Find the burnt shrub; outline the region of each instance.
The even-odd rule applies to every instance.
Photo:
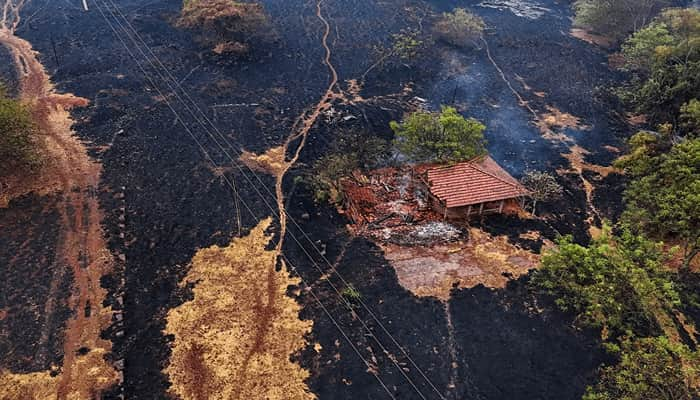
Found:
[[[177,21],[177,26],[199,32],[198,39],[204,46],[211,47],[216,54],[226,54],[242,56],[250,52],[252,41],[269,41],[274,37],[270,27],[270,20],[263,6],[257,2],[246,3],[227,0],[185,0],[183,6],[180,17]]]

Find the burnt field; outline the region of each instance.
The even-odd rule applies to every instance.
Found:
[[[330,61],[339,75],[338,89],[348,96],[350,79],[360,80],[377,58],[374,48],[402,29],[419,25],[429,31],[431,14],[463,6],[484,17],[488,27],[481,49],[459,50],[437,43],[427,58],[416,65],[372,69],[365,77],[360,102],[332,101],[339,118],[321,117],[313,124],[299,159],[283,180],[286,210],[291,217],[282,254],[303,282],[286,293],[302,306],[299,318],[314,322],[305,347],[291,359],[309,372],[308,389],[320,399],[389,398],[388,392],[401,399],[579,399],[604,357],[595,332],[574,331],[569,316],[554,312],[549,300],[526,290],[526,276],[502,289],[455,289],[448,303],[416,296],[399,285],[395,272],[376,245],[347,233],[344,217],[328,206],[313,203],[311,189],[299,179],[326,150],[341,127],[366,126],[378,135],[389,136],[388,121],[400,118],[414,96],[425,98],[433,109],[448,103],[486,123],[491,155],[516,177],[528,169],[556,170],[565,190],[564,199],[544,207],[542,222],[493,217],[479,226],[539,252],[542,242],[520,239],[519,234],[535,229],[548,239],[571,233],[580,243],[589,240],[587,221],[618,217],[622,177],[603,173],[630,132],[612,96],[601,89],[620,79],[608,66],[605,52],[572,36],[569,3],[550,0],[513,2],[527,6],[516,10],[480,6],[481,1],[425,1],[327,0],[320,6],[329,26]],[[99,196],[108,248],[119,263],[101,282],[108,292],[105,302],[119,315],[101,334],[113,343],[108,359],[124,376],[103,398],[166,399],[170,383],[166,374],[174,336],[165,333],[167,312],[193,298],[192,287],[180,285],[197,250],[215,245],[226,246],[234,236],[244,235],[266,217],[273,216],[272,234],[279,232],[273,175],[236,167],[241,150],[261,154],[284,143],[299,116],[311,110],[326,89],[330,78],[322,47],[323,25],[316,14],[316,1],[266,0],[277,40],[257,47],[249,58],[235,60],[214,54],[197,43],[192,33],[174,27],[180,1],[97,1],[85,12],[79,2],[28,1],[17,35],[31,42],[59,90],[90,100],[89,106],[72,110],[76,132],[102,167]],[[72,311],[64,307],[73,279],[52,258],[59,231],[54,197],[29,195],[0,210],[0,368],[17,373],[44,371],[62,362],[61,328]],[[347,303],[337,292],[351,284],[361,295],[361,303]],[[568,157],[576,143],[587,151],[575,166]],[[557,122],[562,114],[576,118],[575,125]],[[0,77],[13,80],[13,71],[2,66]],[[55,288],[46,283],[54,276],[63,276]],[[566,135],[567,140],[551,140],[550,132]],[[183,89],[174,92],[168,72]],[[587,195],[585,182],[591,182],[595,190]]]

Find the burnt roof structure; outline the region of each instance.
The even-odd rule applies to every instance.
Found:
[[[448,166],[424,165],[415,168],[425,182],[433,196],[440,200],[446,208],[454,208],[504,200],[527,196],[530,192],[502,168],[489,156],[485,156]]]

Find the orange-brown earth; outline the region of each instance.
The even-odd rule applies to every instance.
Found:
[[[569,32],[571,36],[584,41],[591,44],[599,46],[605,48],[610,48],[614,43],[614,39],[604,36],[595,34],[585,29],[579,28],[572,28]]]
[[[309,374],[288,359],[304,346],[304,335],[310,330],[311,324],[297,319],[300,308],[297,303],[286,295],[287,286],[299,284],[298,280],[289,278],[286,264],[282,262],[282,271],[274,269],[280,259],[287,230],[287,217],[284,198],[283,183],[286,174],[296,163],[305,145],[309,132],[323,112],[329,109],[333,100],[340,95],[334,91],[339,77],[331,62],[331,50],[327,43],[331,28],[322,13],[322,0],[316,2],[316,16],[322,22],[324,29],[321,44],[325,51],[324,64],[328,67],[331,77],[327,90],[315,106],[298,117],[293,126],[291,133],[282,146],[271,149],[260,155],[244,151],[239,160],[253,171],[264,172],[275,176],[275,194],[280,228],[276,245],[273,251],[266,250],[271,238],[264,234],[270,223],[269,219],[257,226],[247,237],[234,240],[230,246],[225,248],[215,247],[201,251],[194,257],[188,281],[197,281],[194,291],[194,299],[170,312],[168,316],[168,332],[174,333],[176,338],[170,366],[165,370],[173,383],[172,392],[185,399],[314,399],[304,382]]]
[[[381,245],[386,257],[394,268],[401,285],[418,296],[432,296],[444,301],[448,301],[452,287],[470,288],[480,284],[493,288],[503,288],[510,279],[516,279],[539,265],[539,255],[510,244],[505,236],[495,237],[477,228],[469,228],[469,240],[425,247],[421,246],[402,246],[391,244]]]
[[[311,330],[312,322],[299,320],[300,305],[287,295],[287,289],[300,283],[299,278],[291,278],[285,265],[279,272],[275,270],[277,255],[275,250],[266,250],[271,238],[266,232],[272,221],[268,218],[251,231],[248,236],[234,239],[227,247],[215,246],[201,250],[194,257],[184,284],[193,284],[194,299],[168,312],[166,333],[175,335],[170,363],[166,370],[173,385],[170,391],[184,400],[227,399],[286,399],[303,400],[316,398],[309,391],[305,383],[310,374],[290,360],[290,356],[300,351],[306,344],[304,337]]]
[[[18,73],[21,100],[30,105],[46,149],[46,164],[39,176],[14,186],[8,198],[30,192],[45,193],[59,191],[64,196],[60,206],[61,226],[55,268],[70,267],[74,277],[73,292],[68,302],[75,315],[68,320],[64,335],[64,357],[62,366],[54,366],[59,372],[52,377],[49,371],[25,374],[0,371],[0,385],[3,389],[3,399],[87,399],[96,397],[102,391],[119,381],[119,374],[103,357],[111,351],[111,342],[100,337],[101,331],[111,323],[112,310],[102,306],[106,292],[100,285],[100,279],[111,267],[113,255],[107,250],[101,226],[102,216],[95,193],[99,183],[101,167],[87,156],[85,145],[77,139],[71,128],[73,124],[69,111],[73,107],[87,105],[87,100],[70,95],[57,93],[49,77],[30,43],[16,36],[15,32],[20,21],[19,13],[25,1],[6,0],[2,8],[3,12],[0,24],[0,41],[11,53]],[[51,314],[53,301],[49,300],[43,312]],[[79,354],[78,349],[89,349]]]

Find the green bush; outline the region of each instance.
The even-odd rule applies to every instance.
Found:
[[[30,108],[18,100],[8,97],[4,89],[0,85],[0,176],[19,171],[31,171],[39,166],[39,157],[37,139],[37,130],[32,118]]]
[[[485,28],[484,21],[478,16],[469,12],[462,8],[457,8],[451,13],[443,13],[440,19],[435,26],[435,31],[438,38],[454,46],[460,47],[469,46],[479,47],[479,40]]]
[[[458,162],[471,159],[486,154],[486,141],[483,134],[485,126],[473,118],[466,119],[462,116],[452,107],[443,107],[441,112],[434,112],[420,111],[412,114],[402,123],[392,121],[390,125],[396,136],[395,142],[398,148],[407,156],[416,161]]]
[[[680,118],[685,105],[686,118],[696,109],[692,104],[700,92],[700,10],[692,9],[671,9],[664,12],[646,27],[638,31],[624,42],[621,53],[624,63],[624,69],[630,73],[631,78],[625,86],[618,90],[621,98],[637,112],[647,115],[648,121],[653,125],[668,123],[676,124]]]
[[[607,36],[615,40],[621,40],[629,34],[642,28],[662,9],[670,5],[670,1],[666,0],[578,0],[574,2],[575,13],[575,24],[592,30],[597,33]]]
[[[625,338],[617,348],[619,362],[615,365],[604,367],[601,372],[601,380],[595,385],[588,388],[582,400],[691,400],[700,394],[688,383],[688,377],[697,374],[697,354],[691,353],[686,346],[679,344],[674,344],[665,337],[655,337],[633,340]]]
[[[330,147],[329,152],[314,163],[309,181],[314,192],[314,196],[317,203],[323,203],[327,202],[338,203],[342,200],[341,181],[345,179],[352,179],[353,172],[357,171],[366,172],[384,163],[389,157],[389,145],[388,141],[373,135],[369,132],[362,130],[341,130],[337,131],[336,138]]]
[[[624,336],[642,336],[661,332],[663,323],[657,317],[678,306],[680,302],[678,293],[664,265],[666,260],[660,245],[649,241],[642,237],[625,232],[618,238],[611,237],[609,228],[605,228],[602,236],[587,247],[572,242],[571,238],[564,238],[560,240],[556,249],[548,252],[543,256],[541,268],[534,274],[531,285],[553,296],[558,307],[564,311],[573,313],[580,325],[601,328],[604,338],[612,338]]]
[[[357,302],[357,301],[361,300],[362,296],[361,294],[352,284],[348,284],[341,292],[341,295],[347,300],[351,302]]]
[[[630,181],[624,193],[626,208],[621,219],[629,226],[646,233],[653,238],[672,241],[681,245],[683,253],[683,266],[687,268],[700,252],[700,138],[676,140],[668,129],[662,133],[641,132],[632,137],[630,141],[631,152],[617,160],[616,165],[624,170]]]

